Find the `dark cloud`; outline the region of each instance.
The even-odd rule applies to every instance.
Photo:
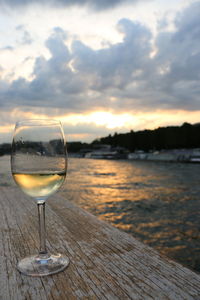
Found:
[[[74,67],[81,72],[86,72],[93,75],[93,79],[92,88],[96,90],[102,90],[111,87],[122,88],[135,79],[139,80],[139,77],[144,76],[143,70],[148,68],[150,62],[149,55],[151,51],[151,47],[150,43],[151,35],[150,31],[145,27],[138,23],[135,23],[127,19],[123,19],[118,23],[118,27],[124,36],[123,42],[113,45],[112,45],[107,48],[95,51],[85,45],[79,41],[74,42],[73,47],[73,52],[75,59]]]
[[[139,0],[29,0],[0,0],[0,5],[7,6],[9,6],[13,8],[16,7],[24,7],[33,4],[40,4],[49,5],[57,7],[78,6],[86,6],[93,9],[94,10],[104,10],[109,9],[121,4],[128,3],[128,2],[133,4],[139,2]]]
[[[154,84],[157,79],[159,83],[159,89],[168,100],[169,107],[175,107],[192,110],[200,109],[200,101],[199,97],[200,91],[200,25],[199,17],[200,11],[200,2],[196,2],[182,12],[178,14],[175,22],[176,28],[175,32],[161,32],[158,36],[156,42],[158,52],[154,60],[155,62],[157,72],[154,76]]]
[[[200,29],[199,15],[200,9],[200,3],[195,3],[178,15],[175,21],[175,31],[162,30],[157,36],[155,43],[157,53],[152,57],[153,46],[152,41],[152,35],[149,29],[142,24],[133,22],[127,19],[122,19],[117,26],[123,36],[123,41],[99,50],[94,50],[79,40],[74,41],[70,50],[67,45],[68,34],[60,28],[55,28],[52,35],[46,40],[46,46],[52,56],[48,59],[39,56],[35,61],[32,80],[28,82],[25,78],[20,78],[10,83],[0,82],[0,106],[12,107],[16,106],[42,108],[47,110],[56,109],[63,113],[68,112],[78,113],[100,109],[105,110],[114,110],[118,112],[139,110],[150,111],[158,109],[175,109],[196,110],[200,109]]]
[[[55,28],[53,33],[45,43],[51,54],[51,58],[48,60],[41,56],[36,59],[32,76],[34,78],[31,82],[23,78],[19,78],[10,83],[9,88],[0,91],[0,101],[2,106],[21,106],[44,107],[66,107],[68,111],[72,108],[76,110],[84,106],[84,102],[80,94],[84,92],[87,87],[85,83],[85,79],[81,78],[82,75],[73,73],[71,69],[68,65],[72,57],[67,46],[65,45],[64,40],[67,36],[63,30],[59,28]]]

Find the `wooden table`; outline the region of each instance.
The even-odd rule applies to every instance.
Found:
[[[48,249],[52,252],[63,252],[70,258],[70,266],[59,274],[39,278],[21,275],[16,269],[16,263],[20,258],[37,252],[38,244],[38,224],[36,203],[25,195],[17,188],[0,187],[0,300],[32,299],[37,300],[95,299],[177,299],[200,299],[200,276],[188,269],[159,255],[156,251],[140,242],[131,236],[101,221],[59,196],[55,196],[48,200],[46,209],[47,241]]]

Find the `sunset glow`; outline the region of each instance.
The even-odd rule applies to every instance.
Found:
[[[154,129],[161,126],[180,125],[185,122],[194,123],[199,122],[200,108],[199,60],[200,50],[200,40],[197,34],[200,24],[199,20],[200,2],[191,0],[179,1],[122,1],[117,0],[100,2],[96,0],[92,2],[86,0],[84,5],[75,0],[73,6],[69,0],[61,1],[51,1],[51,5],[45,0],[40,5],[37,0],[32,0],[26,3],[21,0],[14,3],[10,0],[1,5],[0,20],[1,29],[0,46],[0,101],[1,107],[0,142],[10,141],[15,122],[22,119],[33,118],[53,118],[61,120],[68,140],[77,140],[90,142],[99,137],[111,134],[148,129]]]

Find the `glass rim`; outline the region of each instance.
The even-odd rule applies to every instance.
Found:
[[[53,119],[26,119],[22,120],[16,122],[16,127],[23,126],[21,125],[28,126],[46,126],[61,125],[61,122],[59,120]]]

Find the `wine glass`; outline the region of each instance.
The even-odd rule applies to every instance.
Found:
[[[67,167],[67,157],[66,146],[62,126],[60,122],[55,120],[40,120],[26,120],[17,122],[15,128],[12,145],[11,160],[11,169],[14,180],[24,193],[35,199],[38,207],[40,245],[38,254],[27,257],[18,262],[17,268],[22,274],[33,276],[43,276],[57,273],[65,269],[69,263],[69,259],[63,255],[59,254],[52,255],[48,253],[46,245],[45,212],[45,202],[48,197],[59,189],[65,180]]]

